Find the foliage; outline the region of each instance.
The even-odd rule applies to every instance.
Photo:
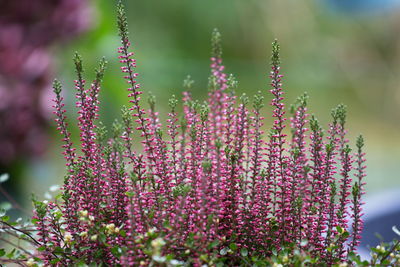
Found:
[[[118,4],[118,27],[122,45],[118,50],[124,78],[129,85],[130,108],[122,108],[122,122],[115,121],[110,132],[98,121],[99,107],[99,93],[106,66],[104,58],[100,61],[95,80],[88,87],[85,80],[82,59],[77,53],[74,58],[77,77],[75,82],[81,146],[78,154],[70,138],[63,100],[61,82],[54,81],[56,123],[63,138],[67,172],[60,194],[51,201],[34,201],[34,216],[28,226],[8,222],[9,217],[3,216],[3,231],[33,246],[34,252],[26,250],[24,246],[11,242],[16,249],[7,254],[3,251],[3,262],[12,261],[22,265],[83,266],[109,265],[114,266],[235,266],[332,265],[356,264],[369,265],[356,255],[363,223],[361,217],[365,169],[362,136],[357,139],[357,151],[352,153],[346,138],[346,108],[341,104],[332,111],[333,121],[325,135],[315,115],[309,119],[307,108],[308,95],[301,96],[291,108],[290,126],[291,139],[285,133],[286,122],[278,41],[273,41],[270,74],[274,123],[265,139],[262,111],[264,98],[262,91],[254,96],[252,106],[246,94],[238,97],[234,93],[237,83],[232,75],[228,76],[225,72],[221,57],[220,34],[214,30],[208,99],[203,103],[192,99],[189,91],[183,93],[183,115],[178,114],[178,101],[174,96],[169,100],[170,110],[165,129],[160,122],[154,95],[149,97],[149,110],[143,108],[140,88],[135,71],[136,62],[130,49],[127,21],[123,6]],[[373,250],[372,262],[377,265],[398,261],[399,244],[385,244]],[[193,81],[188,78],[183,85],[189,90]],[[142,150],[133,147],[140,139]]]

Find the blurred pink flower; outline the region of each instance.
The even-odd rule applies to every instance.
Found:
[[[46,101],[51,93],[52,61],[52,54],[49,48],[53,44],[65,41],[88,28],[90,20],[90,9],[87,1],[75,0],[36,0],[5,1],[1,0],[0,19],[0,132],[0,164],[9,165],[18,158],[22,156],[40,155],[46,148],[46,128],[50,111],[42,103]]]

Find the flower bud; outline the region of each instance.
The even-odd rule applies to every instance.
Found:
[[[80,216],[85,217],[89,216],[88,215],[88,211],[87,210],[83,210],[79,212]]]
[[[96,235],[92,235],[90,238],[90,240],[94,242],[95,241],[96,241],[98,236]]]
[[[65,232],[64,237],[64,239],[65,243],[69,243],[73,241],[72,240],[73,237],[70,232]]]
[[[30,258],[26,263],[27,266],[32,267],[30,266],[35,266],[36,263],[34,259],[32,258]]]

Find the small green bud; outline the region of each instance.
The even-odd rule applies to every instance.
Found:
[[[123,127],[123,125],[117,120],[115,120],[112,124],[112,130],[113,138],[116,139],[122,135]]]
[[[258,91],[258,93],[254,96],[254,100],[253,105],[254,109],[258,111],[264,106],[263,99],[264,101],[264,97],[261,92],[262,91]]]
[[[238,82],[237,81],[233,75],[234,74],[230,74],[227,80],[227,90],[232,94],[234,94],[235,89],[237,89]]]
[[[364,139],[362,135],[359,135],[357,138],[356,145],[359,150],[361,150],[361,149],[364,145]]]
[[[218,138],[215,142],[215,146],[218,151],[222,146],[222,143],[220,139]]]
[[[331,190],[330,189],[331,195],[331,197],[334,197],[336,195],[337,187],[335,182],[331,182],[330,186]]]
[[[321,131],[322,129],[319,122],[316,118],[315,115],[312,115],[310,121],[310,126],[311,130],[315,133]]]
[[[60,94],[62,90],[62,85],[56,78],[53,82],[53,91],[56,95],[60,95]]]
[[[162,139],[163,133],[162,129],[158,128],[156,130],[156,135],[161,139]]]
[[[178,101],[179,100],[177,100],[175,95],[171,95],[173,96],[170,98],[168,103],[170,108],[171,108],[172,112],[175,112],[175,109],[177,105]]]
[[[271,65],[275,66],[275,67],[279,66],[281,62],[280,61],[280,46],[276,38],[272,44],[272,50],[271,61]]]
[[[95,130],[95,131],[97,135],[97,139],[99,144],[101,144],[105,142],[107,138],[107,127],[100,121],[98,124],[98,125]]]
[[[215,28],[213,31],[211,40],[212,46],[212,57],[219,58],[221,58],[222,54],[221,39],[221,35],[219,31]]]
[[[83,67],[81,54],[80,56],[77,51],[76,53],[75,51],[73,59],[75,67],[75,69],[76,73],[81,80],[83,72],[83,70],[84,72]]]
[[[344,147],[343,149],[343,153],[344,153],[348,155],[352,150],[349,145],[346,145],[345,149]]]
[[[294,160],[295,159],[297,159],[300,154],[300,149],[297,147],[296,147],[291,150]]]
[[[305,91],[305,93],[297,98],[297,102],[299,106],[303,107],[303,108],[307,106],[307,102],[309,98],[308,94]]]
[[[199,104],[198,100],[192,100],[188,102],[188,106],[193,109],[194,112],[197,112],[198,109],[200,104]]]
[[[96,83],[100,83],[102,80],[104,76],[105,71],[107,63],[108,63],[105,58],[104,56],[100,61],[99,63],[99,67],[96,70],[96,80],[95,78]]]
[[[225,154],[228,159],[231,150],[230,149],[227,145],[225,148]]]
[[[202,123],[203,122],[205,122],[207,120],[209,112],[210,111],[208,106],[207,103],[204,103],[201,107],[200,115]]]
[[[119,1],[117,5],[117,22],[119,33],[120,36],[123,43],[127,43],[128,41],[128,33],[129,35],[128,29],[127,16],[126,18],[125,8],[121,1]]]
[[[218,89],[218,84],[217,77],[213,75],[210,75],[208,81],[208,88],[210,92],[212,92]]]
[[[148,102],[151,110],[154,112],[155,108],[156,99],[155,95],[153,95],[150,91],[149,93]]]
[[[192,80],[190,75],[188,75],[183,82],[183,86],[185,91],[189,91],[191,90],[194,83],[194,80]]]
[[[325,145],[326,153],[328,154],[332,153],[334,149],[334,145],[331,143]]]
[[[243,105],[247,105],[249,101],[249,100],[248,96],[244,93],[243,93],[240,98],[241,101]]]
[[[353,197],[357,197],[359,194],[359,188],[360,190],[359,185],[357,182],[353,185],[352,189],[352,193]]]
[[[347,107],[343,104],[339,104],[338,106],[331,111],[331,114],[333,118],[333,124],[336,125],[339,121],[339,124],[343,127],[345,123],[346,119],[346,112]]]

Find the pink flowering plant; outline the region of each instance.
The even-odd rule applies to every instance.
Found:
[[[169,101],[170,110],[166,124],[162,124],[155,106],[155,97],[149,96],[148,105],[143,104],[134,55],[131,51],[126,18],[123,6],[118,4],[118,27],[122,45],[118,49],[121,69],[128,84],[129,106],[122,108],[122,120],[115,122],[109,132],[99,121],[99,93],[107,61],[101,59],[94,81],[88,86],[85,81],[81,57],[77,53],[74,58],[77,77],[75,82],[80,138],[80,153],[74,147],[68,127],[61,84],[56,80],[53,86],[55,95],[54,104],[57,125],[63,140],[63,152],[68,170],[60,194],[51,201],[34,201],[34,214],[31,223],[10,222],[8,216],[2,214],[2,239],[15,247],[10,253],[0,249],[1,262],[13,262],[25,266],[273,266],[330,266],[342,264],[359,265],[398,264],[399,244],[386,244],[375,250],[371,262],[362,261],[356,252],[363,226],[362,215],[362,199],[364,191],[365,164],[362,135],[357,138],[355,152],[350,147],[346,135],[346,108],[342,104],[331,111],[333,120],[325,133],[314,115],[310,116],[307,109],[308,95],[301,95],[290,109],[290,120],[287,120],[283,94],[278,42],[272,44],[270,87],[273,124],[265,134],[263,111],[265,92],[260,92],[250,99],[245,95],[235,96],[236,81],[233,76],[226,74],[221,57],[220,34],[215,30],[212,36],[212,51],[208,98],[204,103],[193,99],[188,90],[183,94],[182,113],[175,95]],[[190,91],[193,81],[187,79],[183,84]],[[292,130],[289,138],[285,132],[287,125]],[[142,149],[136,147],[141,143]]]

